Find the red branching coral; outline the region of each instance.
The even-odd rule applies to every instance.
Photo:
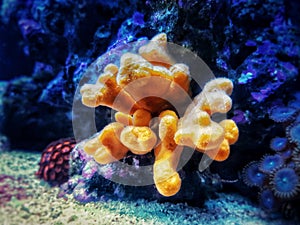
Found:
[[[35,173],[39,178],[43,179],[53,186],[62,184],[68,180],[69,164],[69,155],[75,146],[76,142],[74,138],[66,138],[56,141],[52,142],[46,147],[42,153],[41,159],[39,163],[40,169]]]

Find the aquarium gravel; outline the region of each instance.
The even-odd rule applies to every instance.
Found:
[[[257,224],[262,225],[275,224],[273,225],[292,224],[296,224],[296,222],[283,220],[279,218],[275,218],[271,220],[265,220],[266,214],[250,202],[241,196],[236,194],[218,194],[217,199],[209,199],[202,208],[192,207],[185,204],[159,203],[155,201],[147,201],[142,199],[135,201],[124,201],[108,200],[83,204],[79,203],[73,199],[72,195],[68,195],[67,198],[57,198],[59,188],[52,188],[46,183],[36,178],[34,174],[38,168],[37,164],[41,153],[35,152],[19,151],[1,152],[0,155],[1,160],[0,169],[0,174],[4,174],[23,180],[14,188],[25,188],[28,196],[26,199],[19,200],[12,195],[12,199],[0,208],[0,224],[7,225],[21,225],[25,224],[30,225],[44,224],[58,225],[69,224],[73,225],[78,224],[103,224],[107,225],[112,224],[153,224],[157,225],[178,224],[208,224],[225,225],[229,224],[242,225],[252,225]]]

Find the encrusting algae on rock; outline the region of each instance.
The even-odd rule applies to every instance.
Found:
[[[226,78],[219,78],[209,81],[205,86],[202,92],[189,102],[190,96],[190,84],[191,78],[188,65],[180,63],[174,63],[166,50],[167,39],[166,34],[162,33],[155,36],[147,45],[140,47],[139,54],[127,53],[121,55],[120,66],[112,64],[107,65],[95,84],[86,84],[80,89],[83,104],[90,107],[96,107],[100,105],[107,106],[117,111],[115,115],[115,121],[105,127],[98,136],[86,142],[84,149],[87,154],[92,155],[99,164],[106,164],[124,158],[129,151],[135,154],[142,155],[154,150],[155,159],[154,166],[154,181],[159,193],[165,196],[175,195],[181,188],[181,179],[176,169],[184,146],[188,146],[206,154],[213,160],[220,161],[226,160],[230,152],[230,145],[237,141],[239,133],[238,129],[234,121],[226,119],[218,123],[211,120],[211,115],[215,113],[226,113],[231,109],[232,103],[229,96],[232,92],[233,86],[232,82]],[[182,117],[178,116],[178,109],[184,107],[186,110]]]

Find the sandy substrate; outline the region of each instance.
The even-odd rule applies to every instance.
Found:
[[[3,205],[3,199],[0,199],[1,203],[0,212],[0,224],[7,225],[21,225],[51,224],[55,225],[72,224],[148,224],[170,224],[174,225],[195,224],[239,225],[252,225],[256,224],[260,225],[269,224],[279,225],[286,224],[297,224],[292,221],[286,221],[279,218],[271,220],[265,219],[266,215],[262,210],[256,207],[239,195],[231,195],[219,194],[219,198],[207,201],[203,208],[195,208],[182,204],[176,204],[151,202],[143,200],[133,201],[111,201],[83,204],[78,203],[70,196],[66,199],[56,197],[58,192],[58,188],[51,188],[45,183],[35,178],[34,172],[37,171],[40,154],[21,151],[0,152],[0,174],[4,174],[12,176],[20,179],[14,181],[10,180],[8,184],[16,188],[20,187],[26,189],[27,198],[22,200],[13,197],[11,201]]]

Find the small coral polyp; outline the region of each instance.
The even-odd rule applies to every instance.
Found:
[[[276,137],[272,139],[270,143],[270,148],[276,152],[278,152],[282,151],[286,148],[288,141],[289,140],[285,137]]]
[[[290,199],[298,195],[299,193],[300,187],[299,176],[294,169],[290,168],[283,167],[275,172],[271,175],[271,183],[275,196],[279,197],[283,199]]]
[[[264,209],[272,211],[272,210],[277,207],[275,206],[279,203],[277,203],[277,199],[275,197],[273,193],[270,189],[264,189],[264,190],[260,192],[260,203],[263,207]]]
[[[287,136],[289,137],[290,141],[291,142],[296,144],[299,149],[300,147],[300,123],[298,122],[295,123],[291,125],[292,126],[287,127]]]
[[[285,122],[293,120],[294,117],[297,112],[298,111],[294,108],[290,107],[275,107],[271,110],[270,114],[270,118],[276,122]]]
[[[230,154],[230,145],[237,141],[239,133],[238,129],[234,121],[226,119],[218,123],[211,120],[211,115],[215,113],[227,113],[230,109],[232,104],[230,96],[233,89],[233,83],[227,78],[218,78],[208,82],[201,93],[192,100],[190,98],[190,84],[191,78],[188,65],[180,63],[174,63],[172,59],[168,54],[166,49],[167,41],[166,35],[162,33],[155,36],[147,45],[140,47],[139,54],[126,53],[121,56],[119,67],[113,64],[107,65],[95,84],[86,84],[80,89],[83,104],[90,107],[96,107],[100,105],[107,106],[117,111],[115,115],[115,121],[105,127],[98,136],[90,140],[85,144],[84,149],[87,154],[92,155],[99,164],[107,164],[124,158],[130,150],[133,154],[144,155],[154,149],[155,158],[153,176],[157,190],[164,196],[174,196],[181,188],[181,179],[176,169],[184,146],[191,147],[206,154],[211,158],[217,161],[224,161]]]
[[[268,155],[264,156],[262,160],[261,159],[260,168],[259,168],[262,172],[266,173],[269,173],[278,168],[284,164],[284,161],[281,155],[277,154],[273,155]]]
[[[262,187],[265,182],[266,178],[266,175],[262,172],[259,169],[260,163],[256,161],[253,161],[244,168],[243,173],[243,180],[247,185],[251,187],[255,186],[258,187]]]

